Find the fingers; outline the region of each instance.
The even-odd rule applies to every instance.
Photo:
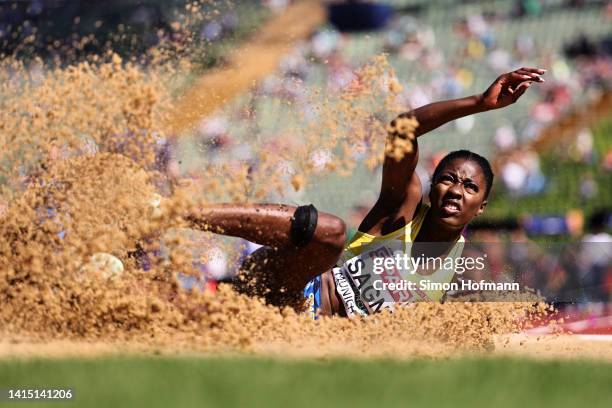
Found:
[[[545,74],[547,71],[544,69],[535,68],[531,67],[524,67],[520,68],[516,71],[524,71],[541,75]]]
[[[515,72],[521,75],[528,76],[534,81],[537,82],[544,82],[544,79],[541,77],[546,71],[542,69],[532,68],[528,68],[524,67],[513,72]]]
[[[540,83],[545,82],[541,76],[545,74],[546,70],[537,68],[527,67],[523,67],[514,71],[503,74],[497,78],[491,86],[485,91],[484,96],[489,99],[488,103],[490,108],[494,109],[505,106],[509,103],[512,103],[519,99],[533,83]]]
[[[530,75],[523,73],[522,73],[517,70],[507,74],[508,79],[510,80],[510,84],[514,86],[518,85],[523,82],[528,81],[537,81],[536,76]]]
[[[497,79],[503,84],[508,85],[506,86],[514,91],[523,83],[526,82],[535,82],[542,83],[546,81],[541,77],[546,71],[542,69],[534,68],[524,67],[503,75]],[[508,91],[510,89],[505,89]],[[514,94],[514,92],[509,93]]]
[[[526,91],[530,86],[531,86],[532,82],[524,82],[518,86],[514,91],[512,94],[512,97],[514,101],[518,100]]]
[[[525,81],[544,82],[544,78],[541,77],[546,73],[546,69],[532,68],[524,67],[516,70],[511,73],[514,74],[520,75],[523,79]]]

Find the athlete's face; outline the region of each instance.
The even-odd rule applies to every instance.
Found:
[[[486,206],[486,178],[481,168],[476,162],[464,159],[454,159],[447,164],[432,182],[430,194],[431,209],[441,222],[455,228],[464,227],[475,217],[481,214]]]

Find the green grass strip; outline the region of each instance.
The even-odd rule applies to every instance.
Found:
[[[612,364],[587,361],[537,361],[506,359],[478,359],[391,361],[310,360],[306,361],[287,361],[245,358],[115,358],[93,360],[41,360],[0,362],[0,388],[15,387],[72,387],[75,393],[75,400],[68,402],[0,402],[0,406],[132,407],[136,406],[159,407],[318,407],[331,406],[372,407],[383,406],[524,407],[531,406],[578,407],[609,407],[612,400]]]

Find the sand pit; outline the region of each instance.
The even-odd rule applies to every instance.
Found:
[[[307,158],[323,147],[341,154],[323,169],[331,174],[350,174],[355,146],[368,146],[362,160],[373,168],[383,160],[387,121],[403,109],[395,100],[400,86],[382,56],[356,73],[355,85],[321,103],[318,119],[295,130],[300,143],[269,155],[258,140],[250,142],[258,165],[231,160],[221,166],[205,162],[199,174],[200,184],[185,189],[157,165],[158,146],[175,136],[163,133],[174,102],[177,72],[190,64],[181,58],[189,52],[182,51],[176,60],[166,57],[147,66],[125,61],[113,53],[60,67],[50,67],[39,61],[3,60],[0,69],[0,144],[8,147],[0,163],[3,206],[0,241],[0,358],[85,356],[89,357],[123,353],[166,354],[255,354],[287,357],[416,358],[443,358],[484,351],[489,355],[515,353],[538,356],[545,352],[610,359],[609,343],[579,343],[572,336],[543,341],[530,339],[517,346],[515,337],[508,338],[508,346],[499,345],[500,336],[520,332],[532,321],[552,313],[544,304],[529,302],[421,304],[364,319],[326,318],[314,321],[294,309],[272,307],[222,286],[216,294],[182,289],[177,274],[203,281],[188,249],[197,246],[206,254],[207,246],[189,239],[184,218],[189,209],[217,201],[254,202],[285,191],[288,185],[299,191],[318,169]],[[99,252],[122,263],[120,276],[84,266]],[[401,157],[408,146],[401,145],[388,152]]]
[[[501,336],[496,339],[496,351],[490,355],[499,356],[508,356],[522,358],[547,359],[591,359],[601,361],[612,361],[612,337],[604,335],[584,335],[574,334],[533,336],[533,335],[518,334],[509,336]]]
[[[413,344],[407,344],[406,351],[400,354],[393,353],[365,356],[359,356],[359,358],[371,358],[384,357],[398,359],[429,358],[459,358],[468,356],[501,357],[510,357],[524,359],[567,360],[582,360],[587,359],[612,362],[612,337],[600,335],[547,335],[537,336],[521,334],[495,336],[495,349],[484,352],[448,348],[442,346],[434,347],[430,344],[421,344],[420,350]],[[30,342],[26,339],[16,339],[8,340],[4,337],[0,342],[0,359],[8,360],[15,359],[48,358],[99,358],[119,355],[166,356],[207,356],[219,354],[169,346],[155,346],[138,343],[114,342],[110,339],[102,341],[66,340],[52,340],[44,343]],[[258,356],[281,358],[322,358],[357,357],[346,352],[340,344],[324,350],[305,345],[289,350],[280,345],[268,344],[257,352]],[[240,354],[227,352],[226,356],[245,355],[253,355],[252,352]]]

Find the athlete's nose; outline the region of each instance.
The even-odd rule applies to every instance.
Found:
[[[457,182],[452,184],[447,191],[447,195],[452,196],[452,198],[462,198],[463,196],[463,187],[461,182]]]

